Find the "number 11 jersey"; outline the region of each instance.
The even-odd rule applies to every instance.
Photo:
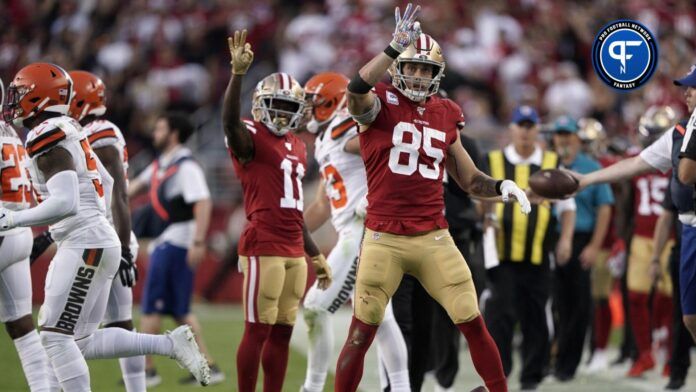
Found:
[[[237,176],[242,184],[246,217],[249,222],[242,233],[238,247],[240,256],[269,256],[300,257],[304,256],[304,245],[302,229],[303,223],[303,204],[302,181],[306,171],[306,147],[303,141],[290,132],[280,137],[271,133],[263,123],[249,120],[242,120],[254,142],[254,154],[252,160],[242,165],[229,149]]]
[[[381,102],[381,109],[374,122],[360,134],[361,154],[365,163],[368,186],[366,227],[372,230],[401,235],[412,235],[448,227],[444,214],[443,180],[448,147],[457,140],[458,124],[463,122],[462,110],[452,101],[435,95],[420,104],[410,100],[392,86],[379,82],[375,87],[377,97]]]

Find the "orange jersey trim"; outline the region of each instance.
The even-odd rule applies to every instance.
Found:
[[[356,125],[352,118],[349,118],[340,123],[332,129],[331,134],[332,139],[337,139],[344,135],[344,134],[354,126]]]
[[[90,144],[102,139],[111,137],[112,138],[117,138],[117,136],[114,129],[110,128],[91,134],[88,138]]]
[[[28,155],[33,156],[45,149],[53,146],[66,138],[66,134],[58,128],[39,137],[33,141],[27,144],[27,151]]]
[[[680,124],[677,124],[675,127],[675,128],[681,135],[685,135],[686,131],[684,127]]]

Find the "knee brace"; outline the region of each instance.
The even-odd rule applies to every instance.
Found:
[[[447,307],[448,314],[455,324],[466,322],[471,320],[478,316],[480,312],[479,311],[475,293],[467,291],[456,294],[451,300],[450,303]]]

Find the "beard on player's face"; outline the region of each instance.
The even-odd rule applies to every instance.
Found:
[[[692,87],[687,87],[684,93],[684,95],[686,103],[688,110],[688,115],[690,115],[696,108],[696,88]]]

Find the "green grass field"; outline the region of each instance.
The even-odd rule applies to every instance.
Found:
[[[236,391],[235,366],[236,351],[243,332],[243,313],[241,307],[236,305],[211,306],[207,305],[195,305],[193,309],[202,323],[206,342],[214,358],[227,377],[224,383],[206,388],[205,391]],[[603,373],[592,375],[583,374],[582,366],[573,382],[560,383],[548,376],[540,386],[539,391],[580,392],[653,392],[662,390],[667,380],[660,376],[661,365],[641,379],[629,379],[625,377],[629,364],[612,368]],[[14,346],[5,333],[0,333],[0,370],[0,392],[28,391]],[[284,392],[298,392],[304,379],[306,360],[304,351],[307,345],[306,327],[300,313],[291,344],[291,350]],[[90,360],[92,390],[96,392],[124,391],[124,387],[119,385],[120,371],[117,360]],[[164,383],[151,390],[171,392],[197,390],[196,387],[178,385],[178,381],[187,374],[170,359],[156,358],[157,367]],[[472,365],[468,351],[463,343],[459,358],[460,364],[454,390],[466,392],[482,384]],[[346,337],[351,315],[351,309],[347,307],[340,310],[334,315],[333,326],[335,336],[334,353],[329,369],[333,371],[336,358]],[[374,392],[379,390],[378,364],[374,344],[366,358],[364,375],[361,384],[361,392]],[[511,392],[519,390],[519,374],[520,358],[516,356],[509,382]],[[691,371],[685,390],[693,390],[696,385],[696,372]],[[426,379],[422,392],[432,392],[434,385],[432,379]],[[330,374],[324,391],[332,391],[333,379]],[[616,349],[611,348],[610,358],[615,358]],[[174,328],[173,324],[169,321],[164,328]],[[260,381],[256,391],[263,390]],[[616,343],[618,336],[614,335],[612,341]],[[696,362],[696,355],[692,355],[692,362]]]
[[[195,306],[194,310],[203,325],[205,341],[215,360],[228,378],[221,384],[207,387],[205,391],[236,391],[235,362],[236,350],[242,336],[244,323],[241,308],[236,306]],[[0,378],[0,392],[10,392],[28,391],[26,383],[14,346],[5,332],[0,339],[0,368],[2,372]],[[96,392],[124,391],[124,387],[119,385],[120,371],[117,360],[89,360],[92,390]],[[192,387],[179,385],[178,380],[187,375],[174,361],[163,357],[156,357],[155,361],[158,370],[164,382],[154,390],[171,392],[190,391]],[[306,360],[304,356],[292,349],[290,356],[285,390],[298,391],[304,379]],[[175,324],[168,322],[164,328],[173,329]],[[333,385],[333,378],[326,384]],[[262,390],[260,381],[258,390]]]

